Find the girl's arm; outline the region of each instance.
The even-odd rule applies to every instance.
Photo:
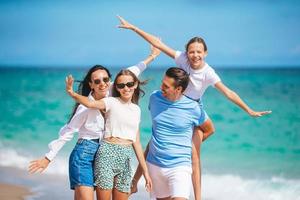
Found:
[[[75,100],[79,103],[89,108],[94,108],[101,109],[99,110],[105,109],[105,104],[103,100],[90,101],[87,97],[80,95],[73,91],[73,84],[74,80],[72,76],[73,75],[68,75],[70,76],[66,77],[66,90],[69,95]]]
[[[142,37],[151,44],[155,47],[159,49],[172,58],[175,58],[176,52],[176,51],[165,44],[158,38],[142,30],[126,21],[125,19],[120,16],[116,16],[119,18],[120,22],[119,28],[129,29],[132,30]]]
[[[137,191],[137,186],[138,182],[140,179],[143,173],[143,171],[140,163],[137,168],[133,178],[132,183],[131,193],[136,193]],[[149,151],[149,143],[148,143],[144,152],[144,158],[146,159],[147,156]]]
[[[226,97],[231,101],[237,105],[250,115],[250,116],[255,117],[260,117],[267,114],[269,114],[273,111],[255,111],[250,108],[239,96],[238,94],[231,90],[221,82],[219,82],[215,84],[215,87]]]
[[[133,146],[136,156],[143,171],[143,173],[146,183],[145,187],[148,192],[152,190],[152,182],[150,177],[149,174],[145,159],[143,153],[142,147],[140,141],[140,135],[139,130],[137,134],[136,140],[133,144]]]

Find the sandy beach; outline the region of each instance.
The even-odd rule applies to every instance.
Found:
[[[27,187],[14,185],[8,184],[0,183],[0,199],[3,200],[18,200],[22,199],[24,200],[26,196],[31,195],[33,195]]]
[[[69,189],[69,182],[67,176],[63,176],[44,174],[30,174],[26,171],[11,167],[0,167],[0,199],[3,200],[49,200],[58,199],[56,200],[65,199],[73,199],[73,191]],[[138,193],[133,195],[128,199],[132,200],[145,199],[149,199],[149,196],[141,184],[140,184]]]

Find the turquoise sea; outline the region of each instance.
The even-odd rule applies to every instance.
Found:
[[[205,109],[215,124],[216,132],[203,144],[201,156],[202,157],[203,175],[202,183],[204,200],[236,199],[275,200],[280,199],[291,200],[300,199],[300,69],[260,68],[247,69],[241,68],[237,69],[216,69],[224,83],[237,92],[254,110],[273,110],[272,114],[258,118],[251,118],[243,111],[223,97],[218,91],[211,87],[206,92],[203,100]],[[77,79],[81,79],[88,69],[36,68],[0,68],[0,167],[10,167],[25,170],[30,160],[41,157],[48,151],[47,144],[57,137],[58,130],[67,122],[74,104],[73,100],[66,95],[64,80],[68,74],[72,74]],[[150,68],[142,75],[142,79],[148,79],[149,83],[145,87],[146,94],[142,99],[140,104],[142,111],[141,136],[144,148],[151,136],[151,124],[147,107],[150,92],[159,88],[164,69]],[[51,164],[46,173],[52,176],[67,176],[68,156],[76,141],[75,137],[73,141],[64,146],[55,161]],[[111,73],[115,74],[119,69],[114,69]]]

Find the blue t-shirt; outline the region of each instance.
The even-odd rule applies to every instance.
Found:
[[[162,91],[154,91],[150,97],[149,107],[152,121],[152,135],[149,146],[149,152],[147,156],[147,161],[160,167],[167,168],[182,166],[191,166],[192,137],[194,126],[198,126],[202,124],[205,119],[198,102],[190,99],[183,95],[180,99],[174,102],[169,100],[162,96]]]

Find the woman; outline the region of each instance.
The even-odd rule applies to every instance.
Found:
[[[113,200],[127,200],[130,192],[132,178],[132,174],[130,164],[130,160],[133,148],[140,165],[141,165],[146,183],[146,189],[151,191],[152,184],[145,161],[140,141],[139,126],[141,114],[141,111],[138,105],[138,101],[140,96],[143,92],[140,88],[141,83],[135,75],[130,70],[121,70],[116,77],[112,90],[112,96],[95,101],[91,101],[87,98],[74,92],[72,88],[73,84],[73,79],[70,75],[66,80],[66,89],[69,95],[78,102],[90,108],[96,108],[101,110],[105,110],[106,114],[105,134],[101,146],[96,154],[95,163],[95,183],[97,187],[97,198],[104,200],[109,200],[113,193]]]
[[[93,200],[94,198],[94,177],[93,179],[94,170],[93,166],[94,158],[99,146],[99,140],[103,139],[104,129],[104,118],[100,110],[94,109],[90,109],[80,104],[76,103],[73,113],[68,123],[62,127],[59,133],[59,138],[53,141],[49,145],[49,151],[44,158],[36,160],[30,162],[29,169],[29,173],[43,172],[48,166],[65,143],[73,138],[75,132],[78,132],[78,141],[70,156],[69,163],[69,177],[71,190],[74,190],[74,200]],[[96,65],[90,69],[84,78],[84,80],[80,83],[78,92],[84,96],[86,96],[91,100],[99,100],[105,97],[109,94],[111,83],[110,81],[111,75],[108,69],[100,65]],[[142,71],[146,69],[146,66],[158,56],[160,52],[158,49],[151,47],[151,54],[143,61],[134,66],[127,68],[138,76]]]
[[[221,80],[212,67],[211,67],[204,61],[208,53],[205,41],[199,37],[192,38],[186,45],[185,52],[176,51],[165,44],[156,37],[146,32],[131,24],[118,15],[120,22],[119,28],[129,29],[135,32],[142,37],[152,45],[174,59],[178,67],[182,68],[190,74],[190,82],[185,92],[185,95],[199,102],[203,106],[201,99],[206,89],[210,86],[217,88],[225,97],[237,105],[251,116],[254,117],[259,117],[271,113],[271,111],[253,111],[239,96],[239,95],[227,87]],[[201,143],[211,135],[214,131],[213,123],[205,112],[207,120],[203,126],[196,128],[193,138],[194,147],[193,158],[193,182],[195,199],[201,199],[201,177],[200,154],[200,149]],[[137,175],[135,179],[139,179]]]

